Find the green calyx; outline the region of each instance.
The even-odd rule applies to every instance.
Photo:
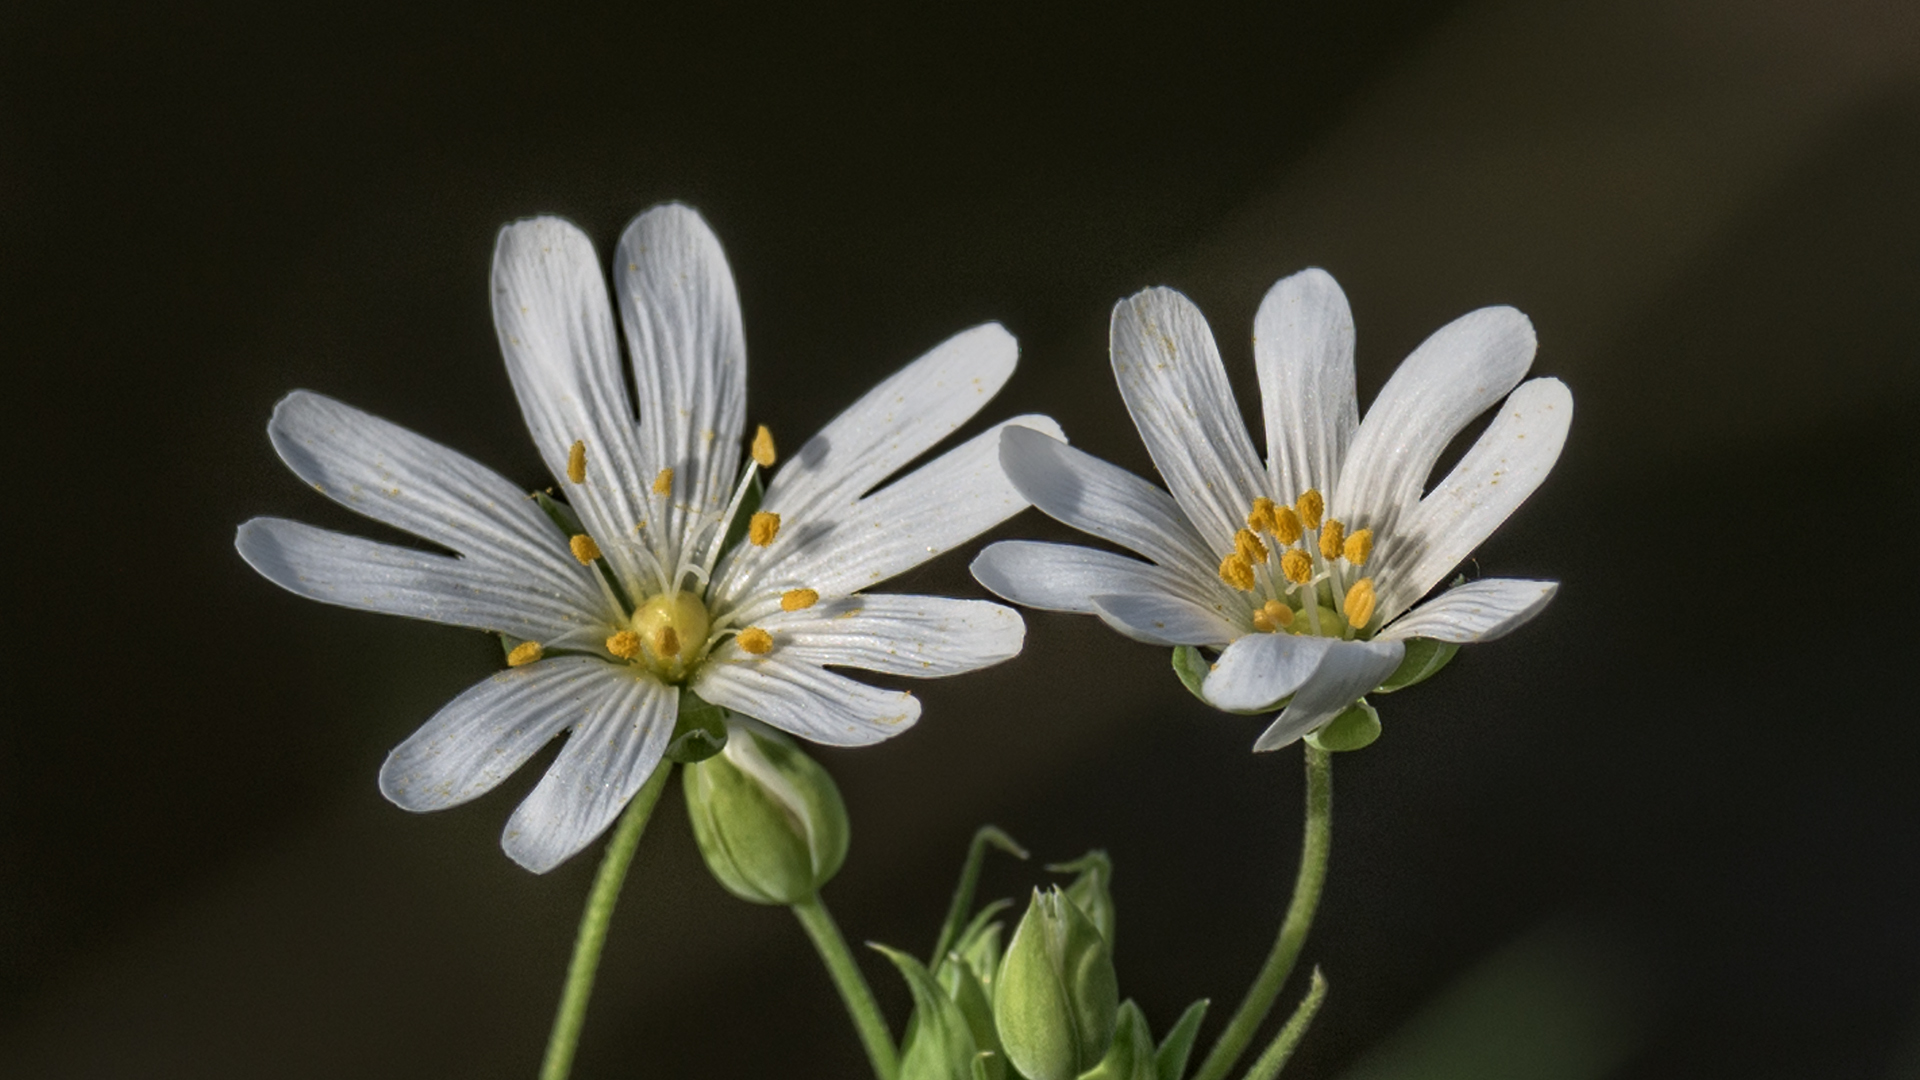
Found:
[[[790,905],[811,897],[835,875],[847,854],[850,828],[845,808],[832,778],[788,738],[757,723],[730,716],[726,719],[724,749],[683,768],[683,786],[697,844],[713,877],[732,894],[754,903]]]
[[[992,994],[995,1025],[1009,1060],[1027,1080],[1071,1080],[1100,1062],[1111,1046],[1119,1008],[1117,980],[1110,951],[1096,924],[1058,887],[1043,893],[1036,890],[999,966]]]

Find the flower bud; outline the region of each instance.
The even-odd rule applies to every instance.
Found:
[[[1117,980],[1108,946],[1093,921],[1057,887],[1046,893],[1036,892],[1006,951],[995,980],[993,1005],[996,1025],[1008,1059],[1029,1080],[1070,1080],[1100,1062],[1112,1042],[1118,1007]]]
[[[1095,850],[1072,862],[1049,865],[1048,870],[1059,873],[1077,873],[1076,878],[1065,888],[1065,893],[1089,918],[1100,932],[1111,954],[1113,949],[1116,911],[1111,893],[1112,863],[1105,851]]]
[[[789,905],[813,896],[840,868],[849,846],[849,824],[844,805],[831,777],[785,736],[751,720],[728,716],[726,745],[719,753],[683,768],[684,790],[696,840],[711,874],[731,893],[750,902]]]

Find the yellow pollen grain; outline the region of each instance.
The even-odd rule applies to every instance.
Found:
[[[1254,588],[1255,580],[1250,562],[1242,554],[1234,553],[1225,557],[1221,563],[1218,572],[1221,580],[1239,591],[1250,591]]]
[[[1348,536],[1344,545],[1344,556],[1348,562],[1355,566],[1364,566],[1370,557],[1373,547],[1373,534],[1371,529],[1362,528]]]
[[[769,428],[765,425],[759,425],[751,445],[751,457],[763,470],[772,468],[777,459],[774,441]]]
[[[1288,581],[1296,585],[1304,584],[1312,577],[1312,559],[1302,550],[1294,548],[1286,551],[1281,558],[1281,569]]]
[[[655,479],[652,486],[653,493],[657,495],[666,496],[671,494],[674,475],[674,468],[668,467],[660,470]]]
[[[1273,526],[1269,531],[1283,547],[1299,541],[1304,533],[1300,517],[1292,507],[1277,507],[1272,516]]]
[[[1268,556],[1267,548],[1250,529],[1240,529],[1235,536],[1235,551],[1251,563],[1264,562]]]
[[[639,654],[641,647],[641,640],[638,634],[630,630],[622,630],[606,638],[605,645],[607,651],[617,657],[630,660]]]
[[[736,639],[741,649],[753,655],[764,655],[771,651],[773,644],[772,636],[766,631],[758,627],[750,627],[741,631]]]
[[[819,596],[818,591],[808,588],[802,588],[786,591],[781,598],[781,606],[783,610],[789,612],[807,609],[817,603]]]
[[[663,626],[656,631],[652,643],[653,651],[660,657],[670,659],[677,657],[681,651],[681,642],[675,629],[670,626]]]
[[[1253,501],[1252,508],[1246,519],[1247,526],[1257,531],[1271,533],[1276,530],[1275,507],[1273,500],[1265,497],[1258,497]]]
[[[1343,606],[1343,610],[1349,625],[1356,629],[1364,628],[1373,615],[1376,602],[1376,595],[1371,578],[1361,578],[1348,590]]]
[[[533,641],[525,641],[514,647],[507,657],[507,663],[509,667],[518,667],[533,663],[541,659],[545,653],[543,647],[540,643]]]
[[[566,471],[569,481],[576,485],[584,483],[586,462],[586,448],[583,440],[576,440],[569,449]]]
[[[1284,628],[1291,625],[1294,620],[1294,614],[1291,608],[1277,600],[1268,600],[1263,607],[1262,611],[1272,623],[1279,627]]]
[[[592,537],[586,534],[576,534],[569,539],[569,546],[575,558],[583,565],[590,564],[602,557],[602,552]]]
[[[1319,548],[1323,557],[1328,560],[1338,558],[1342,553],[1345,536],[1344,525],[1336,519],[1328,519],[1323,526],[1319,539]]]
[[[756,546],[765,547],[772,543],[779,531],[781,522],[779,514],[766,511],[758,511],[753,514],[749,523],[748,537],[751,543]]]
[[[1306,529],[1318,529],[1325,510],[1324,498],[1317,489],[1307,489],[1296,502],[1296,509]]]

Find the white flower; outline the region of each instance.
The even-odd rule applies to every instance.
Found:
[[[1558,587],[1552,582],[1492,579],[1461,585],[1407,610],[1446,576],[1541,483],[1563,447],[1573,406],[1567,387],[1551,377],[1521,382],[1536,349],[1531,323],[1512,307],[1483,308],[1454,321],[1430,337],[1402,364],[1360,423],[1355,396],[1352,319],[1345,297],[1329,274],[1312,268],[1281,281],[1268,292],[1255,319],[1255,356],[1265,416],[1268,460],[1262,469],[1239,413],[1208,325],[1189,299],[1169,289],[1148,289],[1115,306],[1111,327],[1112,361],[1119,387],[1149,453],[1172,493],[1036,432],[1008,431],[1002,439],[1001,462],[1019,491],[1047,515],[1146,557],[1147,562],[1079,546],[1014,541],[992,544],[973,564],[976,578],[1001,597],[1035,608],[1094,614],[1129,637],[1154,644],[1204,646],[1222,650],[1200,689],[1209,702],[1231,711],[1264,711],[1291,697],[1254,749],[1282,747],[1323,725],[1394,672],[1413,637],[1456,643],[1492,639],[1537,615]],[[1505,397],[1493,422],[1451,472],[1423,497],[1423,488],[1442,451],[1467,424]]]
[[[300,478],[347,507],[453,551],[453,556],[365,540],[282,519],[254,518],[239,529],[238,552],[267,579],[310,599],[496,632],[521,641],[505,670],[462,693],[390,754],[379,779],[384,795],[409,811],[442,810],[487,792],[563,730],[573,734],[542,780],[512,815],[501,841],[508,856],[537,873],[553,868],[600,834],[659,764],[675,728],[682,690],[818,743],[861,746],[893,736],[916,721],[921,706],[910,693],[874,688],[828,669],[833,665],[922,678],[971,671],[1016,655],[1025,631],[1017,612],[986,601],[859,593],[1001,523],[1027,505],[999,470],[997,427],[876,491],[881,482],[972,418],[1013,372],[1016,341],[995,323],[961,333],[897,373],[842,413],[775,472],[747,538],[726,550],[727,530],[761,467],[774,463],[772,439],[762,428],[744,473],[739,468],[745,409],[745,352],[735,287],[719,243],[695,211],[669,204],[636,217],[619,242],[614,276],[639,418],[631,409],[606,282],[589,239],[554,217],[519,221],[500,231],[492,270],[495,321],[510,376],[534,441],[583,528],[570,538],[527,494],[484,466],[411,432],[311,392],[295,392],[278,405],[268,429],[277,451]],[[1009,422],[1058,435],[1050,419],[1032,415]]]

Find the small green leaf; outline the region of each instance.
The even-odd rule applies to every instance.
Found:
[[[1375,689],[1379,693],[1388,693],[1420,683],[1436,674],[1450,662],[1459,649],[1457,644],[1422,638],[1412,638],[1405,641],[1405,652],[1402,662],[1388,678]]]
[[[690,764],[704,760],[723,750],[727,741],[726,710],[707,702],[692,691],[682,688],[680,695],[679,711],[673,735],[666,752],[668,758],[677,763]]]
[[[1112,951],[1114,944],[1116,909],[1111,893],[1112,863],[1105,850],[1093,850],[1074,861],[1046,866],[1051,873],[1075,873],[1079,876],[1065,888],[1066,895],[1081,908],[1100,932]]]
[[[913,956],[874,942],[869,946],[887,957],[903,975],[914,1000],[914,1009],[903,1040],[899,1080],[975,1080],[977,1053],[970,1024],[959,1008],[922,964]]]
[[[1203,694],[1201,687],[1211,668],[1198,648],[1190,645],[1176,646],[1172,651],[1172,667],[1181,682],[1193,696],[1212,707]]]
[[[540,508],[562,533],[564,539],[586,532],[574,510],[566,503],[556,500],[544,491],[534,491],[532,496]]]
[[[1192,1004],[1181,1016],[1160,1044],[1155,1056],[1156,1080],[1182,1080],[1190,1054],[1209,1005],[1209,999],[1200,999]]]
[[[1009,835],[995,826],[987,825],[977,830],[971,841],[961,875],[929,961],[937,967],[953,944],[963,921],[972,905],[987,849],[991,846],[1022,860],[1028,858],[1028,852]]]
[[[1157,1068],[1154,1048],[1146,1019],[1135,1003],[1129,1000],[1119,1006],[1112,1044],[1103,1058],[1093,1069],[1081,1074],[1078,1080],[1157,1080]]]
[[[976,1069],[984,1069],[988,1080],[1004,1080],[1005,1062],[994,1021],[990,994],[971,965],[964,962],[957,962],[950,957],[936,969],[935,978],[967,1020],[978,1055],[975,1059]],[[981,1057],[989,1059],[982,1063]]]
[[[1376,711],[1363,697],[1306,738],[1318,749],[1334,752],[1357,750],[1372,744],[1381,734],[1382,726]]]
[[[963,931],[954,938],[945,957],[934,968],[938,976],[956,959],[971,969],[983,988],[990,992],[997,970],[1000,953],[1000,939],[1005,927],[991,919],[1013,906],[1011,900],[999,899],[983,907]]]

